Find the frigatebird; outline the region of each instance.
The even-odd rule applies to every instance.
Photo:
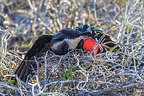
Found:
[[[25,57],[21,63],[18,67],[15,72],[16,76],[23,81],[26,82],[27,78],[29,74],[32,74],[34,68],[35,70],[36,68],[36,63],[34,61],[34,56],[41,56],[42,53],[47,51],[49,50],[53,52],[57,55],[63,55],[67,53],[71,50],[76,48],[82,39],[87,38],[89,37],[90,39],[91,34],[89,33],[83,33],[79,31],[71,29],[72,28],[67,28],[65,29],[64,29],[59,32],[55,35],[43,35],[38,38],[35,42],[32,47],[27,53]],[[16,80],[15,78],[11,78]]]

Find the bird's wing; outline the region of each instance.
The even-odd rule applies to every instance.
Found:
[[[57,33],[53,38],[53,40],[56,40],[61,41],[65,39],[65,35],[61,32]]]
[[[69,50],[68,49],[69,46],[66,42],[65,40],[62,44],[58,45],[58,46],[57,50],[54,50],[54,53],[58,55],[63,55],[67,53],[68,53]]]
[[[80,32],[72,29],[71,28],[67,28],[60,31],[60,32],[55,35],[53,39],[56,40],[61,40],[59,41],[66,39],[73,39],[80,36]]]
[[[36,65],[34,61],[34,56],[41,56],[41,53],[46,51],[50,50],[49,44],[51,40],[53,37],[53,35],[43,35],[39,37],[35,42],[32,47],[27,53],[24,59],[18,67],[15,72],[15,73],[19,78],[20,79],[25,82],[27,78],[28,75],[31,74],[32,70],[32,67],[36,67]]]

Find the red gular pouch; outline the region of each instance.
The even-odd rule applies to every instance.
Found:
[[[98,49],[100,48],[96,45],[96,43],[94,39],[91,38],[84,39],[84,41],[83,41],[83,49],[86,50],[86,53],[89,53],[90,54],[92,52],[92,56],[96,55],[98,53],[99,50]],[[93,50],[95,48],[95,50]],[[93,52],[92,51],[93,51]]]

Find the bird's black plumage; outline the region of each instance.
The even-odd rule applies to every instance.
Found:
[[[32,66],[34,69],[36,66],[35,62],[34,61],[34,56],[41,56],[41,53],[46,51],[49,50],[50,50],[49,45],[50,42],[53,36],[54,35],[43,35],[39,37],[35,42],[32,47],[27,53],[25,57],[21,63],[16,70],[15,73],[19,78],[20,79],[25,82],[27,78],[28,75],[31,74],[32,70]],[[16,78],[11,78],[14,79]]]
[[[62,30],[58,33],[55,35],[43,35],[38,38],[35,42],[32,47],[27,53],[25,57],[21,63],[16,70],[15,73],[19,78],[20,79],[25,82],[27,79],[28,75],[32,73],[32,69],[36,69],[36,65],[34,61],[34,56],[41,56],[41,53],[45,52],[49,50],[53,51],[55,54],[59,55],[63,55],[67,53],[68,53],[69,49],[69,47],[70,47],[68,43],[73,43],[72,40],[76,38],[79,38],[81,36],[91,35],[88,33],[82,33],[69,28],[65,28],[67,29]],[[80,39],[77,39],[75,40],[79,40],[77,44],[76,43],[76,47],[79,43]],[[54,46],[54,49],[52,49],[52,46]],[[55,47],[56,43],[58,46]]]
[[[74,30],[70,28],[67,28],[62,30],[54,36],[53,39],[62,40],[67,38],[68,39],[73,39],[78,37],[82,34],[80,33],[82,32]]]
[[[83,48],[83,39],[85,39],[80,37],[82,37],[95,38],[99,39],[101,38],[103,34],[101,33],[100,33],[97,35],[94,34],[95,37],[92,36],[94,35],[89,32],[86,32],[86,33],[76,30],[74,30],[70,28],[67,28],[60,31],[60,32],[55,35],[43,35],[38,38],[35,42],[32,47],[27,53],[25,57],[21,63],[16,70],[15,73],[18,77],[20,79],[25,82],[26,81],[29,74],[32,74],[32,69],[36,69],[36,65],[34,60],[34,56],[42,56],[42,52],[43,53],[49,50],[53,51],[55,54],[59,55],[63,55],[67,53],[68,53],[68,51],[76,48],[81,49]],[[112,41],[110,37],[106,35],[102,41],[104,44],[105,42],[108,47],[113,47],[117,44],[113,44],[113,42],[108,42],[111,41]],[[107,51],[105,47],[103,52]],[[14,79],[16,78],[11,78]],[[101,43],[100,41],[99,43]],[[109,43],[106,43],[107,42]]]

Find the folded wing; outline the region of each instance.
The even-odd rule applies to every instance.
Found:
[[[32,73],[32,69],[35,69],[36,67],[36,65],[34,61],[34,56],[41,56],[43,52],[45,52],[49,50],[50,50],[50,49],[49,45],[51,40],[53,37],[53,35],[43,35],[39,37],[35,42],[32,47],[27,53],[25,57],[21,63],[16,70],[15,73],[18,77],[20,79],[25,82],[26,82],[28,75]],[[15,79],[14,77],[13,79]]]

